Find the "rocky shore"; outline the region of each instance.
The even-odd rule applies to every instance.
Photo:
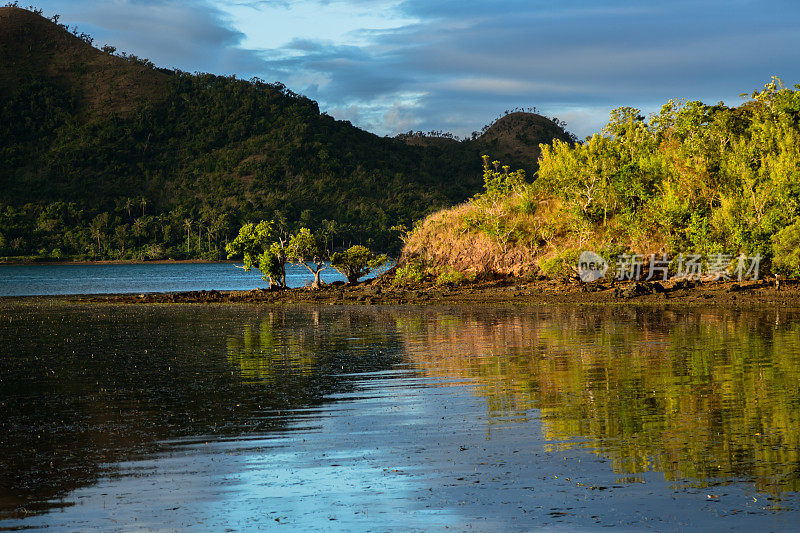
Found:
[[[257,289],[249,291],[203,291],[123,295],[77,296],[72,298],[83,301],[118,303],[223,303],[227,302],[285,304],[299,303],[364,305],[387,304],[505,304],[533,305],[554,304],[642,304],[760,306],[800,307],[800,282],[782,281],[779,285],[773,280],[747,281],[743,282],[721,281],[700,282],[683,280],[664,282],[614,282],[583,284],[576,281],[507,278],[454,285],[419,284],[410,286],[394,286],[386,279],[379,278],[355,285],[329,284],[316,291],[306,288],[278,290]]]

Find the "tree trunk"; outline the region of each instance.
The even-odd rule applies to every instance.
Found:
[[[315,263],[315,269],[311,267],[305,262],[301,263],[314,275],[314,280],[311,286],[311,290],[316,290],[322,288],[321,276],[320,278],[321,271],[328,267],[321,263]]]

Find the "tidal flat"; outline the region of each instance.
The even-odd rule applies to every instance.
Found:
[[[117,531],[199,528],[241,530],[289,527],[307,530],[591,530],[603,527],[672,529],[679,528],[793,530],[800,519],[800,310],[779,308],[614,306],[386,305],[312,305],[227,303],[134,305],[37,298],[0,300],[0,529],[99,529]]]

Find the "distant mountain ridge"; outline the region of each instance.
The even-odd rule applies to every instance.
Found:
[[[242,221],[277,217],[285,228],[327,228],[333,245],[360,242],[391,251],[399,246],[395,224],[409,225],[436,210],[465,200],[481,188],[480,155],[484,153],[534,170],[540,142],[569,137],[560,126],[539,115],[515,113],[503,118],[478,139],[458,142],[415,142],[379,137],[320,112],[317,103],[294,93],[282,85],[161,69],[135,56],[122,57],[91,46],[89,37],[72,35],[64,26],[30,11],[14,7],[0,7],[0,156],[5,163],[0,171],[0,256],[40,256],[146,258],[173,257],[220,257],[222,245]]]

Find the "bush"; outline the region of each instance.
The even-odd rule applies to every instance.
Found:
[[[542,274],[550,278],[554,278],[574,275],[578,262],[581,251],[570,248],[561,251],[550,257],[539,262],[539,268]]]
[[[405,285],[411,283],[417,283],[422,282],[425,278],[425,270],[422,265],[412,262],[397,268],[395,272],[395,276],[392,282],[394,284]]]
[[[444,266],[439,268],[438,274],[436,280],[436,285],[453,284],[458,284],[462,283],[468,279],[464,273],[456,270],[449,266]]]
[[[773,244],[773,258],[772,265],[775,272],[787,275],[793,277],[800,277],[800,218],[794,222],[794,223],[775,234],[772,238]]]

